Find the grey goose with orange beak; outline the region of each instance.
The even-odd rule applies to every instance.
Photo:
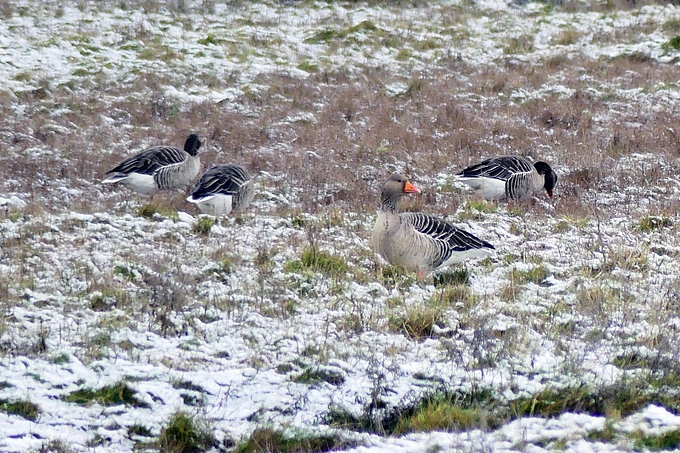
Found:
[[[394,174],[385,182],[381,196],[381,207],[373,229],[372,238],[374,250],[388,262],[417,272],[420,278],[427,272],[443,268],[470,258],[492,255],[494,248],[491,244],[443,220],[428,214],[411,212],[399,213],[397,205],[400,198],[406,195],[420,192],[404,175]]]

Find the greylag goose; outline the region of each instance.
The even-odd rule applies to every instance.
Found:
[[[551,198],[557,181],[557,175],[547,163],[540,161],[534,163],[526,157],[518,156],[502,156],[487,159],[477,164],[466,168],[457,174],[457,180],[467,185],[488,200],[498,200],[503,199],[519,201],[526,198],[544,189]]]
[[[440,269],[470,258],[492,255],[494,248],[491,244],[443,220],[424,213],[398,213],[397,205],[399,198],[407,194],[418,193],[418,189],[403,175],[395,174],[388,179],[383,188],[381,196],[382,205],[372,233],[373,246],[376,252],[391,264],[398,265],[417,272],[422,277],[425,272]]]
[[[196,134],[190,134],[186,141],[183,150],[176,147],[166,146],[157,146],[149,148],[132,157],[124,160],[114,168],[106,172],[107,177],[102,182],[106,184],[120,183],[139,193],[150,194],[160,190],[186,189],[196,177],[200,168],[200,159],[197,153],[202,143]]]
[[[254,198],[254,183],[246,169],[238,165],[219,165],[211,168],[203,174],[194,186],[187,201],[196,204],[202,213],[216,216],[227,215],[234,211],[240,211],[246,208]]]

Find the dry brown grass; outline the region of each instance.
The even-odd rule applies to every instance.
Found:
[[[678,315],[678,281],[663,286],[668,294],[651,317],[643,286],[661,270],[659,255],[678,256],[674,241],[664,239],[676,233],[680,201],[669,201],[667,189],[675,189],[680,139],[669,121],[679,112],[662,91],[677,82],[677,68],[637,53],[613,59],[578,58],[565,49],[536,65],[516,55],[532,47],[532,35],[517,36],[494,66],[480,67],[450,55],[426,72],[400,74],[382,68],[345,72],[317,68],[306,80],[285,74],[259,75],[236,101],[186,104],[163,94],[167,85],[236,86],[239,73],[220,79],[213,73],[132,76],[125,86],[104,76],[90,78],[82,85],[54,86],[46,81],[36,90],[17,94],[26,109],[20,115],[9,96],[0,91],[0,192],[29,194],[27,208],[1,208],[0,223],[21,220],[17,235],[0,235],[0,261],[14,266],[14,275],[0,278],[0,332],[9,338],[18,324],[8,308],[35,303],[23,290],[61,291],[67,313],[84,312],[97,321],[82,333],[76,356],[87,364],[111,353],[140,356],[135,343],[116,342],[113,332],[128,326],[168,337],[211,336],[209,322],[228,321],[236,330],[256,316],[302,326],[312,303],[334,313],[325,320],[327,345],[310,344],[302,355],[322,361],[340,355],[335,338],[356,338],[369,331],[405,336],[411,342],[439,342],[457,363],[469,370],[492,368],[527,353],[536,331],[568,349],[573,338],[596,350],[604,339],[625,346],[677,351],[676,331],[664,327]],[[251,215],[270,214],[287,229],[281,239],[262,238],[251,256],[233,248],[239,228],[216,238],[210,232],[183,243],[175,234],[149,239],[156,226],[180,210],[196,212],[180,192],[154,196],[154,209],[165,213],[138,223],[149,227],[126,237],[126,243],[150,248],[112,252],[118,259],[107,268],[93,269],[78,257],[68,257],[52,283],[34,279],[47,267],[60,268],[47,251],[58,239],[49,228],[59,228],[84,257],[98,250],[77,234],[96,225],[78,220],[43,221],[50,213],[115,211],[130,214],[150,200],[124,188],[100,186],[101,176],[123,158],[158,143],[181,146],[190,131],[201,135],[203,168],[232,161],[246,166],[267,190],[287,198],[291,203],[274,203]],[[474,264],[474,277],[500,276],[506,280],[489,292],[460,284],[440,290],[433,301],[412,302],[413,275],[379,267],[366,244],[382,181],[394,170],[411,174],[423,194],[404,200],[403,210],[424,210],[486,227],[507,214],[489,240],[507,233],[511,245],[500,244],[498,257]],[[550,162],[560,175],[554,198],[512,207],[480,203],[455,189],[447,176],[470,163],[498,154],[524,154]],[[17,341],[0,345],[0,354],[44,355],[63,333],[45,328],[28,345]],[[387,298],[378,292],[356,296],[349,284],[369,282],[404,295]],[[588,350],[567,352],[563,368],[582,376]],[[578,31],[566,28],[553,45],[568,46],[581,41]],[[640,229],[638,218],[660,215],[674,222]],[[631,339],[628,327],[644,320],[651,333]],[[265,353],[248,359],[259,370],[273,364]],[[317,262],[316,245],[341,261]],[[509,272],[513,261],[534,262],[533,269]],[[555,294],[554,280],[573,279],[573,285]],[[453,16],[445,18],[454,35],[465,27]],[[600,232],[612,220],[621,221],[622,213],[632,221]],[[553,6],[582,11],[582,3],[564,2]],[[630,41],[616,33],[598,37],[606,41]],[[384,349],[396,356],[407,341],[399,337],[399,345]],[[397,82],[408,89],[396,96],[388,90]],[[202,292],[219,281],[225,292]],[[96,240],[115,240],[102,229]],[[636,238],[652,239],[637,248]],[[130,30],[131,37],[143,35],[143,30]],[[631,33],[650,26],[642,22]]]
[[[651,88],[674,80],[671,67],[634,59],[561,61],[553,58],[548,66],[539,71],[532,65],[518,62],[489,70],[458,64],[453,74],[435,71],[422,78],[407,80],[368,68],[356,78],[343,73],[318,72],[303,80],[280,74],[260,77],[257,81],[272,88],[244,95],[237,101],[245,114],[218,103],[187,105],[162,97],[160,86],[169,81],[147,73],[134,87],[149,94],[143,99],[132,99],[113,81],[106,82],[97,90],[83,92],[57,87],[22,94],[31,114],[18,116],[6,107],[0,106],[4,126],[0,137],[3,189],[31,194],[32,204],[52,213],[69,207],[79,211],[111,209],[111,202],[136,197],[126,190],[101,188],[98,183],[104,172],[123,158],[151,145],[163,143],[181,146],[188,132],[197,132],[204,140],[203,167],[222,162],[241,162],[256,173],[262,171],[285,176],[280,189],[302,188],[299,201],[303,210],[315,213],[331,202],[353,210],[372,211],[377,203],[377,191],[384,178],[392,171],[412,172],[416,179],[444,170],[451,172],[489,155],[510,153],[525,154],[551,162],[561,175],[557,191],[564,209],[587,210],[576,203],[589,191],[615,191],[619,181],[650,185],[677,170],[673,164],[647,170],[642,178],[635,168],[620,162],[633,153],[651,153],[667,163],[680,147],[680,140],[668,126],[668,112],[654,112],[644,105],[628,105],[613,89],[627,90],[642,86]],[[566,97],[556,94],[537,99],[507,100],[522,90],[544,89],[555,76],[574,93]],[[84,190],[84,196],[73,199],[55,196],[54,187],[61,185]],[[386,85],[401,80],[412,87],[402,96],[388,96]],[[31,156],[35,149],[54,153],[48,166],[44,156]],[[614,125],[595,120],[604,115],[613,116]],[[52,110],[66,106],[69,112],[54,116]],[[310,112],[315,116],[313,121],[303,120]],[[101,121],[102,115],[112,119],[113,123]]]

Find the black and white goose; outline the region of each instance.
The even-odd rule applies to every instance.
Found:
[[[372,240],[375,251],[392,265],[398,265],[417,272],[421,276],[426,272],[443,268],[470,258],[492,255],[494,248],[491,244],[439,218],[423,213],[398,213],[398,201],[403,195],[420,192],[404,175],[394,174],[388,179],[383,188],[381,196],[382,205],[372,233]]]
[[[238,165],[219,165],[211,168],[203,174],[194,186],[187,201],[196,204],[202,213],[216,216],[227,215],[234,211],[242,211],[251,203],[254,197],[254,183],[246,169]]]
[[[469,186],[476,192],[488,200],[499,200],[503,199],[519,201],[545,189],[548,195],[552,197],[554,188],[557,182],[557,175],[547,163],[540,161],[534,163],[524,156],[501,156],[487,159],[479,163],[466,168],[457,174],[457,180]]]
[[[114,168],[106,172],[107,177],[102,182],[106,184],[120,183],[139,193],[150,194],[160,190],[186,189],[196,177],[200,168],[200,159],[197,153],[202,143],[196,134],[190,134],[185,143],[184,149],[168,146],[157,146],[146,149],[138,154],[123,161]]]

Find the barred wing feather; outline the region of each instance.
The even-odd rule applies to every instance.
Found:
[[[487,159],[479,163],[469,167],[458,173],[458,176],[469,177],[485,177],[503,180],[507,180],[512,174],[532,171],[534,168],[532,163],[527,158],[519,156],[501,156]]]
[[[126,174],[137,173],[141,174],[152,175],[162,168],[182,163],[187,160],[188,154],[184,151],[175,147],[161,146],[157,146],[146,150],[137,155],[127,159],[111,170],[106,174],[119,173]]]
[[[244,168],[236,165],[228,165],[226,166],[216,166],[207,171],[196,184],[193,189],[191,195],[194,199],[198,199],[216,194],[224,194],[237,195],[241,190],[241,188],[251,180],[250,176]]]
[[[429,215],[421,213],[401,213],[402,219],[412,225],[415,230],[420,233],[428,236],[433,240],[440,242],[448,249],[455,252],[473,249],[495,249],[491,244],[445,221]]]

